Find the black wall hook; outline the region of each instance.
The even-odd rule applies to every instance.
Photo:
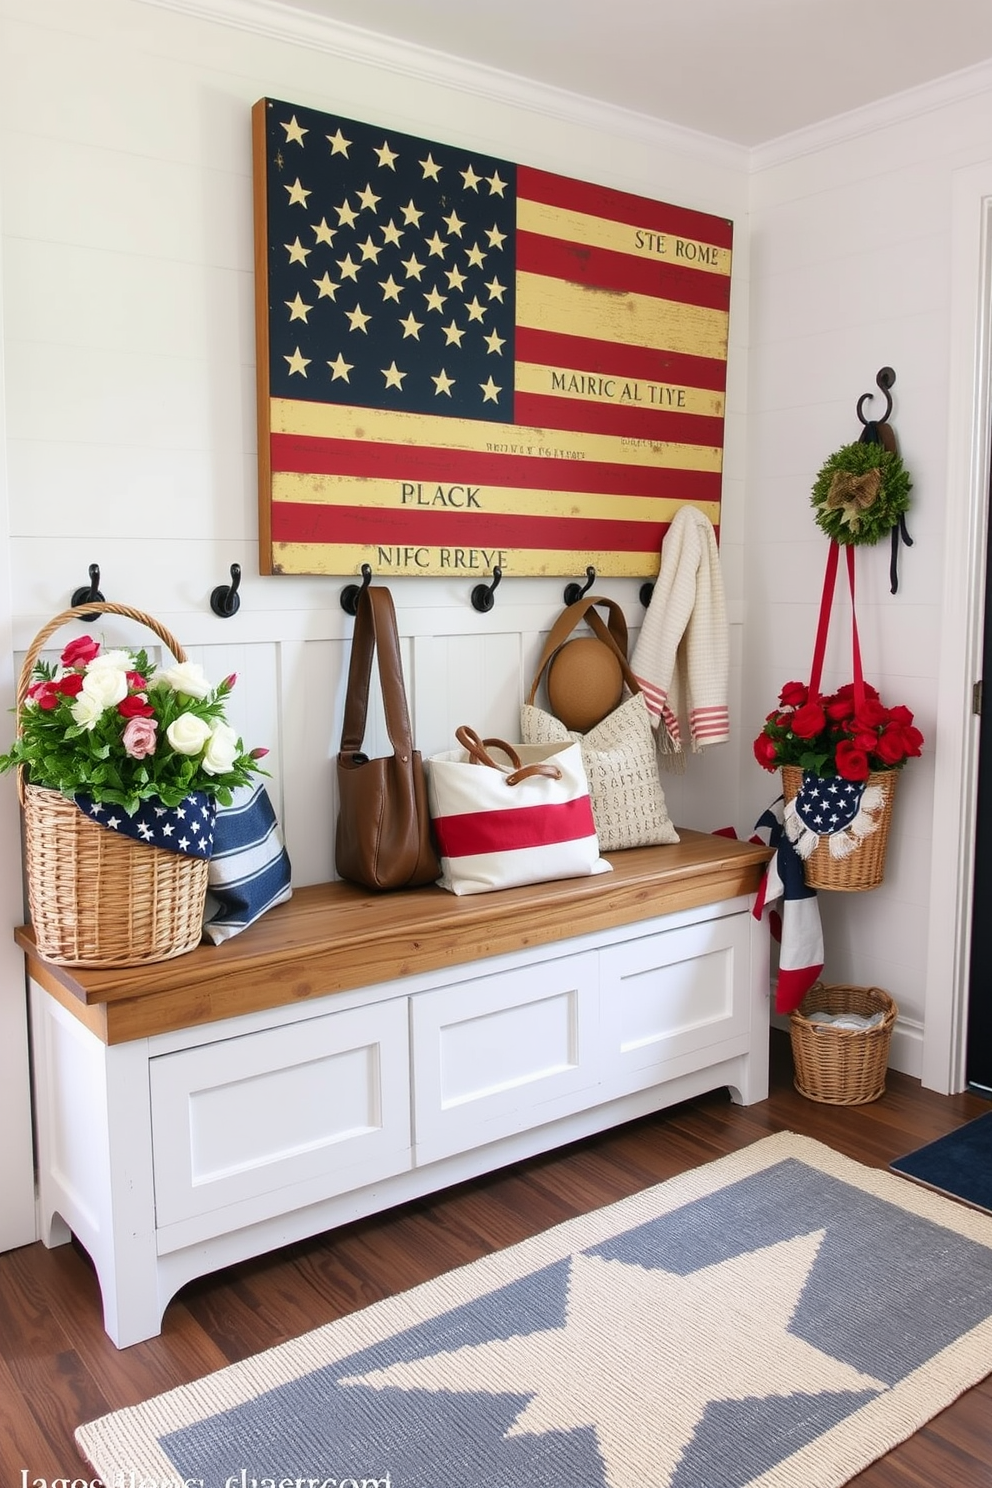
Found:
[[[877,387],[885,394],[886,404],[885,410],[881,417],[872,421],[876,423],[885,423],[888,419],[893,407],[893,401],[889,392],[896,379],[896,375],[892,367],[883,367],[878,372],[876,378]],[[866,401],[876,396],[870,392],[859,397],[856,409],[858,419],[863,425],[867,425],[869,421],[864,417],[863,408]]]
[[[480,584],[473,588],[471,596],[472,606],[481,613],[486,613],[493,608],[495,600],[494,593],[502,578],[502,569],[498,565],[492,569],[492,585]]]
[[[642,606],[646,609],[650,606],[654,591],[654,581],[645,581],[641,586],[639,592],[639,599]]]
[[[581,599],[592,587],[596,579],[596,568],[590,564],[586,569],[586,581],[584,585],[580,585],[576,580],[566,585],[563,594],[564,603],[569,606]]]
[[[213,612],[221,618],[228,618],[234,615],[240,607],[240,597],[238,591],[241,579],[241,568],[239,564],[233,563],[230,568],[231,584],[215,586],[210,597],[210,605]]]
[[[341,592],[340,601],[342,609],[349,615],[357,616],[359,598],[362,592],[369,587],[372,577],[372,570],[369,564],[365,563],[361,565],[362,584],[349,584]]]
[[[100,603],[105,602],[104,597],[99,588],[100,582],[100,566],[94,563],[89,565],[89,585],[79,587],[73,593],[71,602],[73,607],[89,603]],[[89,624],[98,618],[98,611],[78,617]]]

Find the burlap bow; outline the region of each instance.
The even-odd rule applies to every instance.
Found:
[[[826,503],[827,510],[841,510],[841,521],[856,533],[861,523],[861,514],[873,505],[878,496],[882,481],[882,473],[877,467],[861,473],[855,473],[839,470],[834,473],[829,488]]]

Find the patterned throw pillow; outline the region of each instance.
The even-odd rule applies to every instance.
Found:
[[[643,695],[636,692],[586,734],[568,730],[554,715],[527,703],[521,708],[521,734],[525,744],[547,744],[571,740],[579,743],[589,785],[593,814],[602,852],[659,844],[676,844],[680,839],[670,820],[658,771],[655,739]]]
[[[291,866],[278,822],[264,786],[253,784],[236,789],[231,807],[219,807],[216,817],[213,853],[209,863],[207,896],[204,917],[204,935],[217,944],[240,933],[270,909],[291,897]]]

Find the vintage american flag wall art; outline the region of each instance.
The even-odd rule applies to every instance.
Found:
[[[652,577],[657,571],[662,537],[677,507],[690,502],[719,524],[732,238],[729,220],[276,100],[262,99],[253,109],[256,224],[261,570],[297,574],[353,574],[367,562],[378,578],[411,575],[569,575],[592,565],[603,576]]]

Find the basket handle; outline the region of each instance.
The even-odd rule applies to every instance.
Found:
[[[170,651],[177,662],[182,663],[188,659],[187,654],[177,639],[153,617],[141,610],[113,602],[88,602],[61,612],[46,624],[33,639],[26,653],[19,676],[17,690],[17,735],[21,734],[21,712],[31,681],[34,668],[47,641],[58,629],[76,619],[90,619],[95,613],[108,613],[135,620],[151,629]],[[18,796],[23,806],[24,799],[23,770],[19,768],[17,772]]]

